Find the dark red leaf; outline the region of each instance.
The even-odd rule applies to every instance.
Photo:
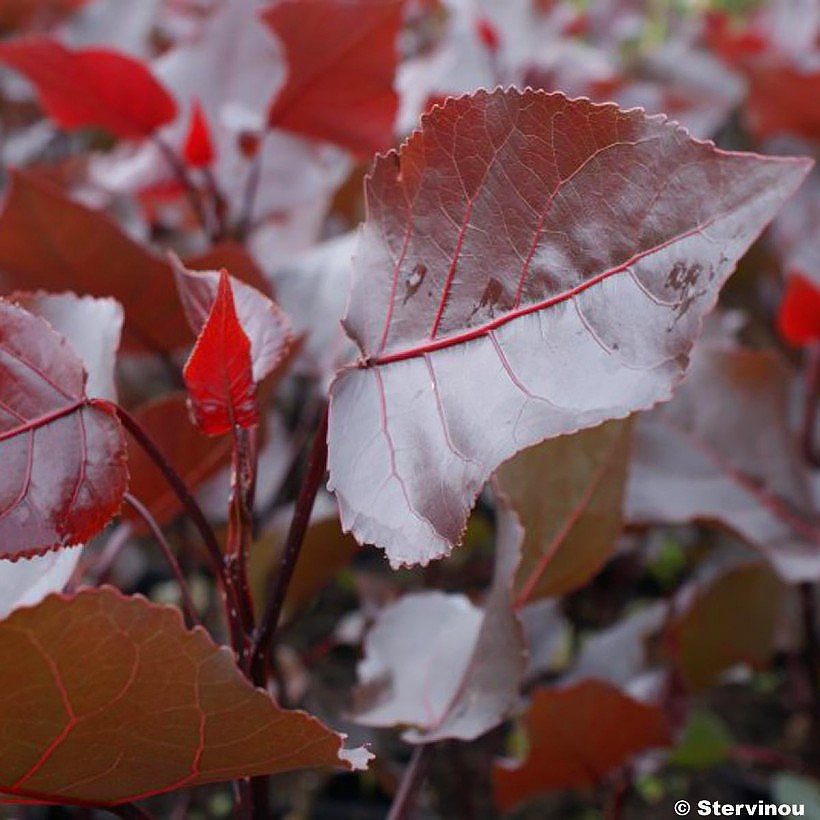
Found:
[[[396,64],[396,40],[401,20],[402,0],[284,0],[263,12],[263,18],[282,41],[288,65],[287,81],[276,97],[269,114],[270,125],[332,142],[366,157],[391,145],[398,99],[393,87]]]
[[[9,730],[0,735],[0,803],[4,796],[61,804],[110,805],[185,787],[315,766],[362,768],[370,755],[363,749],[344,750],[343,738],[303,712],[282,710],[268,693],[252,687],[238,669],[228,648],[216,646],[203,629],[186,630],[177,609],[152,604],[140,597],[126,597],[111,587],[84,590],[73,597],[50,596],[35,608],[19,610],[0,623],[0,685],[5,695],[0,703],[0,723]]]
[[[203,109],[199,101],[195,100],[192,106],[189,125],[183,148],[184,157],[189,165],[195,168],[206,168],[214,161],[215,153],[207,120]]]
[[[259,423],[252,372],[251,345],[238,320],[228,274],[222,270],[213,305],[183,371],[183,376],[188,390],[192,410],[197,423],[204,432],[213,435],[228,432],[236,428],[249,428]]]
[[[254,382],[259,383],[285,360],[293,342],[288,319],[273,301],[254,287],[232,277],[228,277],[232,299],[240,327],[249,340]],[[176,257],[171,256],[177,289],[188,323],[195,334],[201,333],[212,310],[221,280],[221,274],[216,271],[192,271],[183,266]],[[224,252],[219,258],[230,262],[230,255]],[[207,261],[204,257],[199,263]]]
[[[665,716],[659,707],[634,700],[606,682],[587,681],[562,689],[540,689],[534,694],[526,722],[530,748],[526,762],[518,768],[497,765],[493,772],[493,788],[497,805],[504,811],[530,797],[561,789],[576,789],[597,785],[610,771],[627,762],[635,755],[650,748],[667,746],[670,741],[669,730]]]
[[[783,338],[792,345],[798,347],[807,346],[820,340],[820,288],[803,276],[795,274],[790,276],[778,315],[778,327]]]
[[[36,87],[46,113],[62,127],[68,129],[87,126],[99,126],[120,137],[137,138],[148,136],[160,126],[170,122],[176,117],[176,103],[142,63],[135,59],[113,51],[101,49],[70,50],[55,40],[44,37],[33,37],[0,44],[0,61],[23,73]]]
[[[541,92],[498,91],[462,97],[433,110],[399,151],[378,158],[366,183],[368,214],[359,244],[345,328],[361,349],[360,363],[341,372],[332,385],[329,436],[330,487],[337,493],[343,524],[361,542],[383,546],[394,565],[427,561],[445,554],[460,541],[469,508],[489,475],[516,452],[539,441],[624,416],[668,398],[685,369],[689,349],[734,264],[808,172],[810,160],[730,153],[693,139],[666,118]]]
[[[124,435],[115,415],[104,406],[89,406],[85,391],[86,375],[82,363],[66,341],[42,319],[0,299],[0,463],[4,464],[0,481],[0,557],[15,558],[40,554],[52,549],[82,543],[98,533],[119,508],[127,483]]]
[[[190,338],[177,300],[173,298],[173,279],[169,265],[146,250],[125,234],[103,214],[70,200],[55,186],[31,173],[18,171],[13,173],[0,222],[0,284],[6,290],[39,288],[54,292],[73,290],[83,294],[114,296],[124,307],[126,318],[123,346],[129,349],[172,350],[188,343]]]

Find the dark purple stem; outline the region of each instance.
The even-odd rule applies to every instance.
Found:
[[[290,526],[280,560],[280,564],[266,608],[253,642],[249,666],[251,678],[256,685],[264,687],[267,683],[268,657],[288,588],[308,526],[315,499],[325,475],[327,460],[327,444],[328,410],[326,406],[314,438],[305,473],[299,492]]]
[[[182,607],[188,622],[190,626],[202,626],[195,607],[187,582],[180,566],[173,552],[156,520],[146,506],[140,501],[129,493],[125,493],[123,498],[140,516],[151,531],[158,543],[165,559],[169,566],[179,587],[182,601]]]

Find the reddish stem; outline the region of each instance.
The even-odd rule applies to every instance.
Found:
[[[145,505],[129,493],[124,493],[124,499],[140,516],[149,528],[157,541],[165,559],[169,566],[179,587],[182,601],[182,607],[190,626],[202,626],[195,607],[187,582],[180,566],[158,523]]]
[[[405,820],[410,817],[416,802],[418,792],[426,776],[432,749],[432,745],[428,744],[416,747],[406,768],[387,816],[387,820]]]
[[[239,618],[239,610],[236,594],[227,571],[224,559],[214,532],[197,502],[182,479],[166,459],[148,434],[136,420],[126,410],[115,404],[102,400],[91,400],[92,405],[100,406],[115,413],[125,428],[161,471],[199,531],[202,538],[216,578],[221,588],[226,616],[231,636],[232,645],[238,657],[243,657],[246,642]]]
[[[299,492],[289,530],[282,553],[278,572],[252,647],[249,668],[253,682],[259,686],[265,686],[267,681],[267,660],[288,588],[308,526],[315,499],[325,475],[327,460],[327,442],[328,410],[326,406],[313,441],[305,475]]]

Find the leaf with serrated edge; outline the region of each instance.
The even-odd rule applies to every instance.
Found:
[[[0,681],[4,694],[0,709],[1,795],[65,804],[114,804],[180,788],[313,766],[363,767],[370,755],[365,749],[344,750],[343,738],[304,712],[282,710],[265,691],[253,688],[236,666],[229,649],[215,645],[203,629],[186,630],[176,608],[155,605],[138,596],[127,597],[111,587],[84,590],[71,597],[51,595],[35,608],[18,610],[0,624]]]
[[[805,176],[811,161],[725,152],[693,139],[666,118],[541,92],[498,91],[449,100],[422,119],[422,127],[395,152],[378,158],[366,182],[368,216],[360,240],[345,328],[361,349],[361,362],[339,373],[332,386],[329,432],[330,487],[337,495],[343,524],[359,541],[384,547],[392,565],[423,563],[448,553],[461,539],[469,507],[495,467],[528,445],[644,409],[668,398],[684,371],[692,342],[736,261]]]
[[[127,483],[124,433],[112,411],[105,405],[89,405],[85,390],[86,374],[83,365],[64,337],[55,332],[45,320],[0,299],[0,462],[5,466],[0,476],[0,558],[30,557],[52,549],[82,543],[98,533],[119,508]]]

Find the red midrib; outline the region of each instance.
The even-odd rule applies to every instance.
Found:
[[[658,245],[639,253],[617,266],[595,276],[571,289],[541,301],[515,309],[489,322],[447,337],[432,338],[406,349],[370,357],[361,362],[360,367],[365,368],[418,357],[431,352],[475,340],[486,335],[511,321],[566,301],[589,288],[598,284],[613,275],[622,272],[638,261],[673,244],[703,231],[722,215],[718,214],[701,224]],[[443,298],[433,326],[433,333],[437,328],[445,298]],[[452,279],[453,265],[445,283],[445,290],[449,290]]]

